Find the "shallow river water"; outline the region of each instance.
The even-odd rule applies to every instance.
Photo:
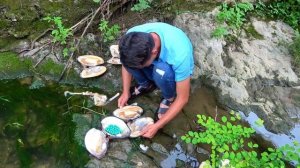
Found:
[[[54,166],[63,167],[82,167],[89,161],[90,157],[84,147],[80,146],[74,138],[75,125],[72,121],[72,116],[75,112],[82,113],[84,107],[88,107],[89,102],[85,99],[79,98],[72,98],[72,101],[68,101],[64,96],[64,91],[68,90],[73,91],[97,91],[97,89],[85,88],[80,88],[52,83],[45,84],[38,80],[32,81],[32,77],[18,80],[0,80],[0,148],[1,152],[0,157],[0,165],[7,167],[50,167]],[[182,143],[172,140],[164,138],[163,133],[159,133],[152,141],[163,145],[167,148],[169,152],[168,156],[160,160],[156,160],[158,166],[166,168],[173,167],[179,167],[178,160],[184,163],[184,167],[198,167],[200,162],[205,158],[196,158],[185,153],[182,147]],[[184,115],[188,118],[198,114],[205,114],[211,116],[215,116],[217,111],[218,115],[227,115],[225,110],[218,109],[212,93],[207,89],[202,88],[194,90],[189,102],[180,115]],[[267,133],[263,128],[256,128],[262,136],[257,136],[253,139],[263,147],[272,145],[263,139],[270,140],[277,145],[280,146],[286,143],[290,143],[295,139],[299,141],[299,125],[291,132],[294,137]],[[164,129],[170,129],[172,134],[172,130],[181,129],[186,125],[185,120],[179,116]],[[255,115],[252,114],[244,118],[252,125],[255,120]],[[93,107],[93,110],[103,112],[104,110],[98,107]],[[148,155],[155,160],[158,153],[150,154]],[[114,101],[107,109],[113,109],[116,104]],[[191,110],[193,114],[187,115]]]

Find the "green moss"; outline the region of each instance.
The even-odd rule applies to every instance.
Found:
[[[13,46],[17,41],[17,40],[11,37],[8,37],[4,38],[0,38],[0,51],[1,49],[8,50],[6,49],[11,47],[9,46]]]
[[[263,35],[259,34],[255,29],[253,25],[252,24],[248,26],[247,26],[244,28],[246,32],[246,34],[250,37],[252,37],[256,39],[262,39],[260,40],[264,39]]]
[[[32,75],[31,74],[29,70],[29,69],[32,64],[30,60],[28,59],[20,60],[20,59],[15,53],[9,52],[3,52],[5,53],[0,53],[0,79],[10,79],[28,76]]]
[[[64,67],[64,65],[58,64],[53,61],[54,60],[48,59],[46,60],[44,60],[37,68],[38,72],[43,75],[48,76],[55,78],[58,78],[59,77],[61,72],[63,71]]]

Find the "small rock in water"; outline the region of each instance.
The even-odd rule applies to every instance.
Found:
[[[162,154],[169,155],[169,153],[166,148],[162,145],[157,143],[153,143],[152,142],[151,147],[153,150]]]
[[[144,153],[148,151],[147,150],[149,149],[149,147],[144,145],[145,144],[140,144],[140,148]]]

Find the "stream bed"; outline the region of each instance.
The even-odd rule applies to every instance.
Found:
[[[54,82],[47,82],[29,77],[29,78],[10,80],[0,80],[0,127],[1,131],[0,138],[0,166],[9,167],[96,167],[102,164],[102,167],[108,166],[113,162],[122,167],[126,167],[136,165],[145,165],[143,167],[162,167],[166,168],[177,167],[199,167],[199,163],[208,158],[208,154],[202,154],[194,148],[184,143],[180,140],[180,136],[186,133],[190,129],[187,119],[192,120],[196,118],[196,114],[205,114],[209,116],[214,116],[217,109],[219,115],[226,115],[226,111],[218,107],[213,95],[208,89],[202,88],[193,90],[190,100],[183,112],[158,133],[153,139],[149,140],[140,138],[125,140],[112,140],[108,151],[107,156],[99,161],[92,159],[82,144],[76,139],[74,134],[77,128],[73,116],[75,113],[87,115],[98,113],[98,119],[106,115],[116,107],[116,101],[113,102],[104,109],[99,107],[89,107],[89,100],[79,97],[68,99],[64,96],[64,91],[100,91],[95,88],[87,88],[64,85],[59,85]],[[253,139],[263,147],[267,147],[273,145],[265,139],[272,141],[277,146],[281,146],[287,143],[291,143],[295,139],[299,141],[299,125],[291,132],[292,136],[271,134],[266,132],[263,128],[256,128],[261,135]],[[152,95],[138,100],[141,103],[142,107],[152,101]],[[149,145],[150,149],[145,155],[139,149],[139,144]],[[252,125],[255,120],[255,116],[251,115],[243,117]],[[150,107],[147,106],[146,111],[152,111]],[[86,108],[91,108],[90,112],[85,111]],[[85,135],[79,135],[83,139]],[[145,115],[151,116],[151,114],[147,113]],[[149,163],[144,163],[147,159]]]

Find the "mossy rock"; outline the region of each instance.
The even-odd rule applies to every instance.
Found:
[[[15,53],[9,52],[3,52],[5,53],[0,53],[0,79],[11,79],[20,78],[28,76],[30,76],[33,74],[30,72],[30,68],[32,64],[31,60],[27,59],[20,60],[20,59]]]

